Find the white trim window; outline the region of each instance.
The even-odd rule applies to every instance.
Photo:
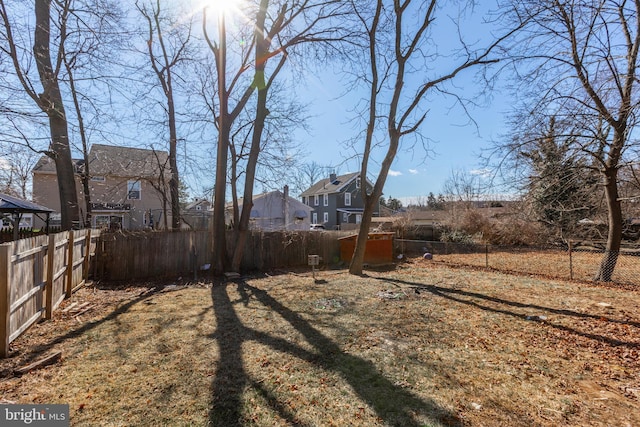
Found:
[[[324,223],[328,223],[329,221],[329,214],[328,212],[324,212],[323,215],[323,221]]]
[[[312,222],[313,224],[317,224],[318,222],[318,215],[315,211],[312,215]]]
[[[130,200],[141,200],[141,184],[139,180],[129,180],[127,183],[127,199]]]
[[[115,214],[96,214],[91,218],[93,219],[94,227],[97,228],[122,229],[123,227],[123,216]]]
[[[351,206],[351,193],[349,192],[345,192],[344,202],[345,206]]]
[[[361,179],[362,178],[358,177],[356,179],[356,187],[358,190],[361,186]]]
[[[326,194],[323,194],[323,204],[324,206],[328,206],[329,205],[329,201],[328,194],[324,193]]]
[[[349,216],[347,212],[343,212],[343,223],[348,223],[348,218]]]
[[[315,206],[319,206],[319,195],[315,194],[317,195],[314,195],[314,204]]]
[[[360,224],[362,219],[362,215],[360,214],[356,214],[356,224]]]
[[[307,199],[304,195],[302,198],[302,203],[306,205],[307,203]]]

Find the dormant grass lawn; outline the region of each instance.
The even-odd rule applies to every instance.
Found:
[[[556,250],[532,250],[525,248],[512,248],[508,250],[493,249],[487,254],[481,252],[475,253],[436,254],[433,261],[454,265],[461,265],[481,267],[488,267],[495,270],[523,274],[535,274],[553,278],[591,281],[599,269],[603,254],[596,252],[581,250],[574,250],[570,257],[568,251]],[[640,255],[622,252],[617,260],[613,277],[613,281],[640,287]]]
[[[388,271],[367,271],[366,277],[354,277],[343,271],[319,271],[315,283],[309,272],[279,272],[231,281],[173,282],[103,286],[81,290],[72,300],[92,308],[79,316],[59,309],[55,321],[38,324],[14,342],[11,357],[1,362],[0,394],[4,402],[29,403],[69,403],[72,425],[103,426],[241,426],[442,426],[640,426],[640,294],[636,291],[452,268],[416,259]],[[63,355],[60,362],[16,377],[13,370],[58,349]]]

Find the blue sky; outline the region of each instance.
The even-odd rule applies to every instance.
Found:
[[[429,139],[427,152],[419,146],[413,150],[401,149],[392,167],[384,189],[384,194],[407,201],[417,197],[425,198],[431,192],[437,195],[443,191],[443,183],[451,176],[453,171],[480,175],[485,169],[479,157],[480,152],[491,147],[493,140],[498,140],[507,132],[506,120],[511,108],[512,101],[503,84],[498,83],[491,93],[491,102],[481,95],[484,88],[478,82],[476,70],[470,69],[457,76],[451,89],[457,94],[468,99],[472,99],[479,105],[468,110],[475,123],[470,120],[461,107],[455,106],[452,98],[427,98],[425,105],[430,110],[420,132]],[[350,119],[354,118],[353,107],[362,95],[350,89],[345,95],[345,88],[353,84],[328,68],[323,74],[306,86],[299,94],[310,107],[310,132],[298,132],[297,137],[308,149],[308,161],[315,161],[319,164],[337,166],[339,174],[359,170],[360,165],[345,142],[362,131]],[[482,40],[490,32],[488,27],[479,23],[483,11],[478,10],[463,26],[480,48]],[[435,39],[441,54],[447,54],[447,48],[455,48],[455,42],[436,35]],[[452,33],[451,23],[445,24],[439,32]],[[449,71],[451,62],[451,58],[442,60],[444,70]],[[412,80],[413,76],[409,75],[407,80]]]
[[[473,124],[460,108],[448,109],[451,101],[429,106],[431,110],[421,132],[430,138],[427,154],[420,146],[411,151],[400,151],[392,167],[384,189],[384,195],[406,200],[417,197],[426,197],[431,192],[437,195],[442,192],[444,183],[454,170],[472,174],[480,174],[484,169],[479,156],[481,150],[490,147],[492,139],[498,139],[506,132],[505,119],[509,109],[509,95],[495,91],[493,101],[480,108],[469,111],[477,125]],[[309,132],[299,131],[297,136],[309,150],[308,161],[313,160],[322,165],[336,166],[340,174],[358,170],[360,165],[345,142],[359,131],[349,119],[354,114],[350,111],[354,97],[340,97],[343,89],[336,76],[332,74],[326,83],[308,87],[305,96],[309,97],[306,101],[310,103],[310,112],[314,115],[309,122],[311,128]],[[473,81],[473,73],[456,82],[462,91],[478,90]]]
[[[442,192],[444,183],[454,170],[470,174],[483,168],[477,156],[482,149],[490,146],[492,138],[496,139],[505,133],[504,120],[510,106],[509,98],[505,93],[493,92],[494,102],[469,111],[478,124],[478,128],[471,124],[460,108],[449,109],[453,101],[440,99],[427,104],[430,111],[421,132],[429,138],[429,154],[419,147],[410,152],[402,148],[392,168],[384,190],[385,195],[407,200],[418,197],[425,198],[430,192],[437,194]],[[305,161],[334,166],[339,173],[355,172],[361,166],[345,142],[362,132],[362,123],[359,128],[350,120],[354,118],[353,108],[362,97],[358,92],[351,91],[345,94],[345,88],[351,88],[352,82],[332,70],[332,64],[323,69],[309,74],[296,95],[310,107],[309,132],[300,130],[295,134],[296,141],[302,145],[307,153]],[[183,175],[192,186],[193,196],[199,196],[203,188],[212,187],[213,177],[211,156],[203,156],[206,168],[195,173],[191,170],[183,170]],[[457,93],[473,98],[483,89],[475,83],[475,71],[468,71],[459,76],[455,82]],[[444,53],[456,41],[446,15],[440,13],[439,17],[445,36],[434,37],[439,49]],[[484,13],[478,9],[463,28],[479,43],[487,32],[477,22]],[[156,135],[141,135],[137,140],[143,141],[146,148]],[[130,132],[122,132],[123,143],[131,145]],[[375,173],[375,164],[369,168]],[[450,9],[457,4],[448,3]],[[147,128],[137,132],[148,132]],[[424,71],[418,67],[418,73]],[[488,7],[486,3],[481,7]]]

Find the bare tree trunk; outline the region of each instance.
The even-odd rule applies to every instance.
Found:
[[[250,150],[245,173],[245,181],[243,199],[243,205],[236,231],[236,238],[231,267],[233,271],[239,271],[241,261],[243,256],[249,225],[250,215],[253,204],[253,189],[261,142],[266,120],[268,114],[267,101],[268,87],[263,79],[270,41],[264,37],[264,26],[269,0],[262,0],[261,7],[256,19],[256,48],[254,84],[258,91],[256,114]]]
[[[73,75],[72,68],[66,55],[64,52],[63,57],[69,80],[70,91],[71,93],[78,120],[78,129],[82,144],[84,164],[81,176],[81,180],[83,187],[83,193],[85,205],[85,210],[84,227],[90,228],[92,223],[91,214],[92,210],[91,205],[90,172],[90,167],[89,150],[82,112],[80,105]]]
[[[365,205],[353,255],[349,267],[349,274],[362,275],[367,241],[368,241],[368,236],[372,221],[372,214],[376,204],[372,194],[371,196],[366,199]],[[367,180],[363,180],[364,183]]]
[[[173,96],[173,89],[171,85],[171,74],[168,74],[168,83],[169,91],[168,96],[169,134],[170,138],[169,151],[169,167],[170,171],[169,188],[171,199],[171,211],[172,215],[171,224],[172,229],[180,229],[180,217],[179,182],[179,173],[177,163],[177,134],[175,110]]]
[[[187,30],[188,34],[185,40],[178,40],[170,35],[167,43],[162,27],[161,12],[161,0],[156,0],[155,6],[151,5],[151,11],[145,6],[136,2],[136,7],[148,22],[148,52],[151,65],[161,86],[167,102],[167,118],[169,130],[169,169],[170,177],[168,182],[171,208],[171,229],[179,229],[181,224],[180,211],[179,188],[180,182],[177,161],[177,141],[178,143],[174,90],[173,84],[174,68],[181,60],[185,59],[185,50],[189,44],[191,28],[190,23]],[[154,52],[154,36],[156,37],[160,51],[158,55]]]
[[[50,42],[50,8],[51,0],[35,0],[35,7],[36,24],[35,29],[33,50],[39,75],[44,91],[39,95],[41,107],[48,117],[51,135],[50,149],[56,168],[60,200],[61,218],[61,225],[63,230],[67,230],[79,224],[79,215],[77,194],[74,171],[69,140],[66,116],[57,76],[53,70],[49,46]]]
[[[215,274],[221,274],[225,271],[226,257],[226,234],[225,215],[227,162],[231,123],[228,111],[228,95],[226,85],[226,33],[224,15],[221,15],[219,25],[219,46],[215,51],[218,80],[219,112],[218,123],[218,139],[216,159],[216,169],[214,195],[213,216],[213,266]]]
[[[609,223],[606,250],[597,273],[594,278],[595,281],[599,281],[608,282],[612,280],[612,276],[617,262],[621,245],[623,226],[622,207],[618,195],[618,180],[617,176],[618,172],[618,168],[607,168],[604,173],[605,194],[608,207],[608,221]]]
[[[381,165],[381,169],[372,190],[371,194],[367,194],[367,181],[365,176],[361,177],[362,183],[361,188],[362,194],[365,204],[361,222],[353,256],[349,268],[350,274],[361,275],[363,270],[364,258],[369,231],[371,225],[373,213],[378,203],[391,166],[398,150],[400,139],[399,133],[395,132],[389,129],[390,139],[388,150]],[[366,171],[366,167],[363,162],[363,170]]]

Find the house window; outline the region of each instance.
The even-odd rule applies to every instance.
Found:
[[[94,218],[95,228],[107,228],[113,230],[117,230],[122,229],[123,223],[123,217],[119,215],[96,215],[92,218]]]
[[[317,206],[319,205],[319,197],[320,196],[316,195],[314,197],[314,205]]]
[[[323,204],[324,206],[328,206],[328,194],[324,194],[323,197]]]
[[[358,190],[361,186],[361,179],[362,178],[358,177],[356,179],[356,188],[358,188]]]
[[[307,200],[305,196],[302,197],[302,202],[303,204],[307,204]]]
[[[351,206],[351,193],[346,191],[344,200],[345,206]]]
[[[328,212],[324,212],[323,215],[323,221],[324,223],[328,223],[329,219],[329,215]]]
[[[141,185],[139,180],[134,181],[132,180],[127,182],[127,199],[130,200],[140,200],[141,198]]]
[[[312,221],[313,224],[317,224],[318,222],[318,215],[317,213],[313,213],[312,218],[313,218]]]
[[[103,176],[91,176],[90,180],[93,181],[99,182],[103,182],[105,181],[105,177]]]
[[[357,214],[356,217],[356,224],[360,224],[362,219],[362,215],[361,214]]]
[[[343,215],[343,223],[348,223],[348,213],[344,212]]]

